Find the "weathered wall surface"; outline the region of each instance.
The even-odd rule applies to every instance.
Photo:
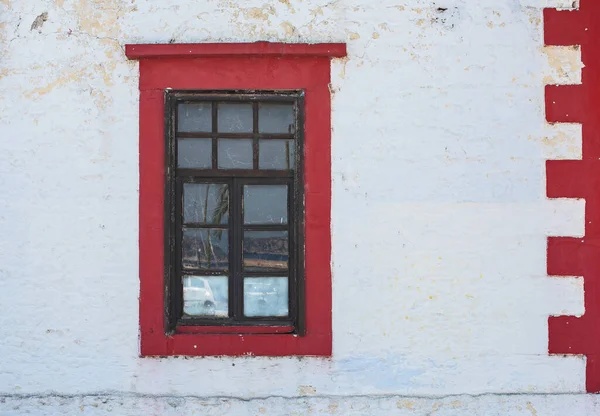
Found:
[[[580,279],[546,277],[546,235],[582,236],[584,201],[545,199],[544,159],[575,159],[581,157],[581,128],[576,125],[547,125],[544,121],[544,83],[580,83],[580,56],[574,48],[542,48],[541,8],[549,6],[573,7],[570,0],[440,0],[226,1],[57,0],[51,1],[0,0],[0,305],[0,413],[45,412],[49,414],[191,414],[328,414],[596,414],[600,407],[595,397],[571,394],[584,392],[585,358],[548,356],[547,316],[583,314],[583,289]],[[349,57],[332,63],[333,136],[333,358],[199,358],[139,359],[138,354],[138,128],[137,63],[125,60],[124,43],[251,41],[260,40],[299,42],[348,41]]]
[[[227,397],[205,398],[161,396],[118,395],[108,395],[63,397],[10,397],[1,402],[0,415],[29,414],[38,414],[42,409],[45,415],[57,416],[81,414],[94,416],[118,414],[170,416],[189,415],[222,416],[257,415],[333,415],[356,416],[372,415],[393,416],[454,416],[458,415],[479,416],[501,415],[532,416],[597,415],[600,411],[600,401],[598,396],[586,395],[497,395],[469,396],[462,395],[437,398],[390,396],[343,396],[289,398],[275,397],[244,399]]]

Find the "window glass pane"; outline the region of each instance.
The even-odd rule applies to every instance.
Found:
[[[178,149],[177,154],[179,168],[212,168],[212,139],[179,139],[177,145]]]
[[[244,199],[243,203],[244,219],[244,224],[287,224],[288,218],[287,212],[288,204],[288,199],[287,185],[244,185]]]
[[[248,317],[288,316],[288,277],[249,277],[244,279],[244,315]]]
[[[228,221],[229,207],[229,197],[228,186],[225,184],[199,184],[185,183],[183,186],[183,200],[184,222],[189,223],[218,224],[226,224]]]
[[[248,103],[218,103],[218,132],[236,133],[253,132],[253,113],[252,104]]]
[[[292,134],[295,132],[294,125],[294,117],[293,104],[283,104],[261,103],[259,106],[259,133],[287,133]]]
[[[218,168],[225,169],[253,169],[253,158],[252,139],[219,139],[218,146]]]
[[[194,316],[219,317],[228,317],[228,276],[183,276],[183,292],[184,306],[183,310],[184,314]]]
[[[228,229],[183,229],[182,254],[182,267],[185,269],[228,269]]]
[[[288,266],[288,231],[245,231],[243,242],[243,255],[244,269],[247,271],[259,271],[265,269],[274,269],[285,270]]]
[[[187,104],[178,104],[178,132],[212,132],[212,103],[189,103]]]
[[[294,159],[295,155],[295,148],[293,140],[279,140],[270,139],[266,140],[259,140],[259,169],[266,169],[289,170],[294,169],[295,163]]]

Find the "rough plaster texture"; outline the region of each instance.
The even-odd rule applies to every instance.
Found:
[[[298,398],[272,397],[246,399],[223,397],[205,398],[162,396],[128,395],[65,396],[37,397],[0,399],[0,416],[7,416],[17,414],[38,414],[42,410],[44,415],[98,415],[131,414],[150,416],[201,415],[207,416],[270,415],[319,416],[324,415],[365,416],[377,415],[392,416],[454,416],[458,415],[479,416],[511,415],[520,416],[536,416],[595,415],[600,412],[600,400],[598,396],[569,394],[563,395],[490,395],[474,396],[460,395],[441,398],[432,397],[398,396],[314,396]]]
[[[577,48],[542,48],[541,9],[548,6],[573,7],[572,1],[514,0],[352,0],[204,1],[78,0],[35,1],[0,0],[0,206],[0,393],[0,414],[36,413],[53,414],[291,414],[450,414],[596,415],[600,409],[597,397],[573,394],[584,391],[585,358],[547,356],[547,315],[583,314],[581,279],[545,276],[546,235],[578,236],[583,234],[583,201],[545,199],[544,159],[581,157],[581,128],[576,125],[546,125],[543,112],[545,83],[579,83],[581,63]],[[125,60],[124,43],[253,41],[348,42],[349,58],[332,62],[333,144],[333,358],[197,358],[139,359],[138,354],[138,126],[137,63]]]

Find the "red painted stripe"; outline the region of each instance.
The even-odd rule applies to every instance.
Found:
[[[549,329],[549,352],[552,354],[584,354],[589,352],[590,345],[588,329],[588,324],[585,318],[580,318],[572,316],[560,316],[556,317],[550,317],[548,321]]]
[[[546,165],[547,193],[547,198],[584,198],[586,195],[586,184],[582,179],[584,172],[584,165],[581,161],[575,160],[547,160]]]
[[[271,56],[304,57],[321,57],[338,58],[346,56],[346,43],[307,44],[257,42],[253,43],[209,43],[187,44],[126,44],[126,56],[130,59],[161,58],[179,58],[184,57],[188,58],[201,57],[242,57],[255,56],[266,57]]]
[[[566,11],[544,10],[545,42],[549,45],[581,45],[582,60],[585,66],[582,72],[582,85],[568,86],[550,86],[546,88],[546,119],[551,122],[582,122],[582,161],[547,161],[547,196],[552,197],[586,197],[585,221],[585,238],[550,237],[548,241],[547,260],[548,274],[561,276],[578,275],[584,277],[584,291],[585,313],[582,317],[563,316],[549,318],[549,352],[553,354],[583,354],[587,356],[586,385],[587,392],[600,392],[600,46],[600,0],[580,0],[580,11]]]
[[[586,379],[586,388],[588,392],[600,392],[600,377],[597,376],[600,374],[600,354],[587,354]]]
[[[162,250],[164,239],[163,225],[164,205],[164,157],[163,149],[164,145],[163,130],[163,91],[140,91],[140,127],[139,164],[140,173],[139,242],[140,304],[140,333],[141,339],[156,339],[164,327],[162,309],[154,306],[164,304],[163,291],[164,250]],[[150,342],[142,342],[141,347],[141,355],[151,355],[154,344]]]
[[[584,35],[584,25],[582,13],[578,11],[561,11],[554,9],[544,9],[544,40],[546,45],[569,46],[583,44]]]
[[[583,239],[579,238],[561,237],[549,237],[547,247],[547,274],[553,276],[583,276],[583,270],[579,253],[583,243]]]
[[[558,86],[550,85],[546,87],[546,118],[548,122],[553,123],[559,122],[568,123],[580,123],[585,119],[587,111],[587,106],[585,92],[585,88],[580,85],[562,85]]]

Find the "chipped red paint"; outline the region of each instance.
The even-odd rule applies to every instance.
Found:
[[[547,160],[547,196],[551,198],[585,198],[585,238],[552,237],[548,238],[547,262],[548,274],[556,276],[583,276],[585,293],[585,313],[582,317],[562,316],[549,318],[549,353],[554,354],[579,354],[587,356],[586,385],[587,392],[600,392],[600,23],[600,0],[581,0],[579,11],[560,11],[547,8],[544,13],[545,41],[546,45],[581,46],[582,60],[585,67],[582,73],[582,85],[548,86],[546,90],[546,117],[549,122],[575,122],[583,124],[582,160]]]
[[[194,53],[181,57],[182,48],[190,49],[190,45],[142,45],[146,53],[141,53],[138,45],[126,45],[127,57],[140,60],[140,203],[139,208],[140,246],[140,331],[142,356],[182,355],[261,355],[268,356],[307,355],[330,356],[332,347],[331,239],[330,228],[331,188],[330,57],[345,54],[345,44],[319,45],[261,44],[192,45]],[[290,334],[246,334],[178,333],[168,336],[164,332],[164,114],[163,93],[166,88],[223,90],[248,89],[264,90],[301,89],[305,90],[305,264],[306,298],[306,333],[303,337]],[[273,51],[287,51],[291,48],[295,53],[273,53]]]

